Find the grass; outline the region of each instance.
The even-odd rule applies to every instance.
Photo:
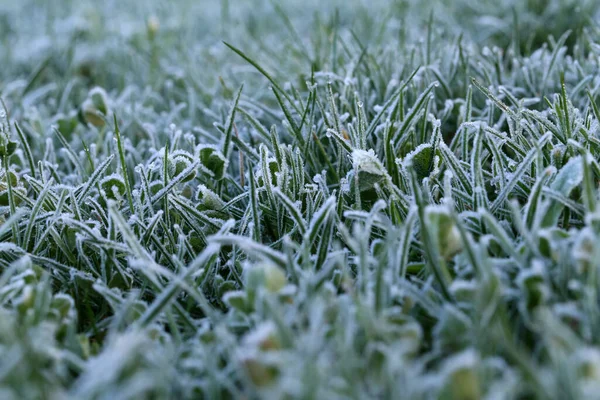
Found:
[[[599,8],[595,1],[429,1],[368,1],[204,2],[27,0],[0,4],[0,157],[0,399],[274,398],[539,399],[596,398],[600,386],[599,215],[600,149]]]

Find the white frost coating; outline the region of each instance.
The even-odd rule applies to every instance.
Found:
[[[475,369],[480,361],[480,357],[476,350],[469,348],[447,359],[444,363],[442,368],[443,374],[447,377],[458,371],[466,369]]]
[[[569,192],[583,180],[583,161],[581,155],[570,159],[560,170],[556,176],[551,186],[553,190],[556,190],[562,193]]]
[[[473,280],[468,281],[460,279],[455,279],[450,286],[450,291],[454,293],[462,291],[476,291],[478,286],[477,282]]]
[[[263,323],[257,327],[251,332],[246,335],[243,339],[243,344],[250,346],[259,346],[277,333],[277,329],[275,325],[272,321],[268,321]]]
[[[349,193],[350,191],[350,184],[347,178],[343,177],[340,181],[340,189],[342,192],[343,193]]]
[[[373,149],[367,151],[359,149],[354,149],[351,155],[354,168],[359,171],[362,171],[376,175],[384,175],[385,171],[382,164],[376,156]]]
[[[580,231],[575,240],[573,248],[573,255],[574,259],[580,262],[590,262],[595,259],[597,255],[596,244],[597,241],[596,236],[589,226]]]
[[[12,121],[22,123],[27,136],[37,141],[31,144],[35,166],[30,170],[22,143],[11,160],[19,179],[30,186],[17,208],[25,213],[18,219],[22,233],[42,185],[56,172],[61,185],[52,184],[28,243],[19,245],[31,252],[34,262],[50,272],[55,268],[45,265],[43,257],[60,257],[66,270],[51,277],[57,290],[65,282],[77,305],[93,294],[93,308],[100,304],[97,295],[78,283],[96,281],[125,288],[114,299],[113,318],[102,319],[101,330],[115,326],[81,366],[77,358],[71,360],[83,369],[70,388],[60,388],[60,378],[45,385],[48,393],[69,393],[72,397],[144,397],[137,389],[181,388],[181,399],[207,389],[231,397],[255,392],[259,397],[302,397],[308,388],[317,399],[361,392],[362,388],[380,390],[373,374],[363,366],[380,351],[384,360],[376,374],[396,378],[379,384],[402,387],[404,398],[445,397],[465,375],[479,385],[480,395],[488,400],[517,397],[518,389],[530,383],[519,364],[503,358],[505,355],[476,354],[473,349],[448,361],[459,366],[446,365],[445,374],[465,365],[473,368],[444,380],[443,360],[470,346],[477,349],[472,337],[459,338],[466,345],[446,348],[430,323],[449,301],[440,295],[444,282],[431,279],[429,268],[420,265],[424,261],[415,199],[401,164],[427,166],[433,156],[433,170],[423,190],[427,202],[445,204],[470,225],[481,217],[474,210],[471,175],[483,176],[482,188],[497,189],[507,200],[492,213],[520,258],[496,248],[488,265],[502,282],[501,292],[488,294],[491,305],[523,300],[523,291],[517,286],[514,277],[521,270],[529,270],[531,257],[537,257],[517,223],[523,215],[511,212],[509,200],[518,199],[521,208],[536,181],[546,179],[545,190],[559,184],[556,174],[574,154],[584,147],[596,158],[600,126],[587,99],[586,85],[596,98],[600,78],[592,73],[600,55],[600,45],[589,43],[591,54],[558,50],[555,67],[549,71],[552,48],[537,50],[530,58],[514,55],[511,48],[501,55],[488,39],[495,31],[510,32],[512,12],[479,19],[461,15],[483,25],[476,32],[445,11],[457,8],[471,15],[474,9],[437,0],[431,47],[427,49],[426,36],[410,24],[424,23],[417,0],[403,1],[409,8],[419,8],[417,15],[402,12],[401,22],[386,0],[291,0],[277,4],[300,34],[297,43],[285,29],[269,0],[238,2],[227,10],[226,3],[183,0],[190,7],[178,13],[176,4],[163,5],[163,0],[93,2],[90,0],[71,2],[74,10],[91,6],[87,12],[56,22],[35,23],[48,7],[33,8],[22,15],[4,11],[26,1],[0,2],[0,37],[8,20],[5,45],[0,44],[2,93]],[[204,264],[189,281],[197,289],[170,301],[164,311],[154,316],[146,331],[129,324],[130,305],[150,305],[178,283],[166,276],[157,289],[144,285],[149,296],[137,297],[142,270],[127,267],[132,254],[122,234],[111,235],[114,219],[105,220],[105,206],[98,189],[101,178],[121,169],[109,125],[104,131],[84,128],[76,119],[82,93],[88,93],[86,82],[106,84],[123,132],[135,214],[123,226],[139,224],[138,218],[154,231],[146,232],[136,227],[135,236],[152,255],[149,257],[163,263],[187,264],[187,258],[203,248],[215,232],[225,244],[231,233],[239,235],[241,246],[224,246],[216,261]],[[572,104],[569,106],[573,134],[566,153],[557,137],[539,147],[542,155],[523,168],[522,155],[536,148],[535,132],[561,130],[559,119],[546,103],[532,98],[541,111],[522,110],[522,119],[530,122],[523,135],[509,135],[501,131],[516,128],[495,104],[491,116],[486,104],[493,104],[473,85],[471,120],[486,120],[485,140],[496,145],[503,165],[512,164],[512,172],[500,170],[486,143],[483,150],[487,163],[473,166],[471,163],[473,127],[463,126],[461,142],[456,125],[466,113],[467,94],[460,66],[466,59],[473,75],[494,92],[514,96],[524,108],[529,104],[528,97],[560,92],[559,71],[564,71]],[[306,220],[326,219],[314,225],[313,241],[305,243],[293,223],[281,223],[283,214],[266,193],[268,183],[261,178],[260,163],[255,162],[259,143],[271,145],[247,119],[242,109],[267,129],[284,117],[269,88],[269,80],[232,52],[216,36],[227,39],[261,66],[288,92],[281,93],[295,123],[302,124],[302,134],[308,146],[301,148],[292,133],[280,128],[280,140],[288,163],[279,166],[276,181]],[[593,261],[597,238],[593,232],[600,222],[600,211],[592,214],[578,196],[567,196],[576,207],[571,211],[567,233],[562,229],[563,220],[532,233],[551,242],[551,257],[544,258],[546,272],[555,262],[554,253],[576,264],[573,273],[552,275],[552,302],[580,306],[590,285],[579,271],[585,260]],[[212,172],[200,164],[194,180],[167,191],[169,201],[152,203],[146,185],[155,193],[163,183],[163,152],[170,130],[182,133],[178,141],[170,140],[169,157],[176,160],[181,149],[195,155],[196,145],[222,142],[221,131],[210,126],[215,120],[222,129],[233,92],[243,81],[245,85],[235,122],[241,140],[249,149],[235,148],[224,180],[219,184],[211,178]],[[424,88],[437,75],[446,82],[444,90],[437,90],[424,120],[422,112],[413,117],[429,134],[443,123],[444,140],[440,141],[441,160],[426,147],[405,157],[420,144],[418,134],[383,159],[383,130],[391,128],[392,138],[405,120],[397,114],[399,101],[377,123],[372,122],[382,104],[387,104],[400,82],[407,84],[401,101],[405,115]],[[257,265],[253,260],[260,251],[288,266],[289,279],[297,284],[297,296],[254,297],[245,284],[234,288],[246,292],[247,310],[222,310],[219,298],[236,278],[238,264]],[[322,136],[331,116],[324,116],[320,109],[329,110],[325,81],[332,81],[340,120],[353,138],[359,130],[357,108],[372,131],[366,143],[352,143],[364,151],[343,151],[334,142],[323,143],[325,154],[315,152],[311,128]],[[576,342],[563,363],[573,372],[573,387],[584,398],[593,398],[600,390],[585,386],[585,382],[600,382],[600,352]],[[471,262],[463,254],[447,263],[453,277],[449,291],[472,307],[470,291],[477,291],[477,280],[463,275]],[[386,199],[390,207],[383,213],[391,217],[389,222],[381,213],[368,221],[377,225],[377,231],[352,236],[336,210],[350,218],[364,218],[376,199]],[[50,122],[62,127],[75,117],[76,131],[64,133],[85,170],[83,175],[62,153],[54,136],[44,152]],[[92,69],[90,80],[61,76],[60,90],[44,85],[55,77],[56,57],[72,47],[72,71]],[[200,194],[202,184],[227,204],[236,226],[222,227],[209,210],[193,212],[210,203],[212,195]],[[71,351],[57,342],[38,347],[54,359],[44,377],[63,371]],[[389,40],[373,41],[364,35],[372,9],[382,3],[391,20],[379,25],[381,37]],[[531,31],[539,31],[519,0],[491,2],[476,9],[513,10]],[[380,256],[396,252],[400,237],[409,243],[405,261],[403,249],[395,256],[404,276],[384,267],[380,276],[376,267]],[[415,357],[404,358],[405,339],[424,321],[426,341]],[[357,353],[354,337],[365,329],[383,333],[385,340],[368,340],[365,355]],[[534,376],[544,388],[554,389],[554,365],[544,365]],[[375,196],[357,191],[358,196],[338,194],[348,192],[356,176],[363,187],[389,186]],[[464,30],[464,41],[450,41],[434,33],[445,30],[446,21]],[[269,387],[257,385],[246,391],[246,385],[271,367],[277,368]],[[280,351],[261,351],[261,341],[279,339],[268,332],[281,335],[286,347]],[[558,318],[576,316],[571,305],[543,307]],[[193,311],[206,293],[215,318]],[[358,253],[364,243],[367,274],[357,280]],[[560,198],[543,194],[538,210],[546,210],[554,203],[563,210]],[[240,365],[236,352],[270,357],[267,363],[261,358]],[[324,29],[313,30],[312,5],[318,5]],[[366,22],[353,26],[354,5],[361,3]],[[58,215],[47,214],[60,199],[62,188],[74,193],[67,193]],[[17,350],[23,346],[5,346],[8,359],[19,361]],[[51,44],[40,47],[35,37],[52,32]],[[159,351],[166,355],[162,361],[148,364],[145,357]],[[249,21],[261,43],[242,35]],[[54,229],[63,238],[67,252],[53,244]],[[27,83],[38,65],[45,66],[41,79]],[[119,217],[126,220],[130,214],[127,202],[121,200]],[[271,34],[261,19],[277,21],[278,31]],[[415,80],[405,82],[413,66],[423,65]],[[553,351],[551,341],[538,341],[544,355]],[[427,209],[427,217],[440,217],[448,229],[448,215],[432,215],[436,208]],[[339,31],[336,19],[322,8],[340,9]],[[256,194],[250,203],[250,169],[253,172]],[[130,332],[140,332],[120,345],[115,339]],[[526,324],[533,335],[543,334],[543,326]],[[22,253],[4,253],[3,267]],[[329,191],[337,190],[336,199],[322,208]],[[519,187],[509,187],[501,179],[506,176],[510,183],[519,174]],[[193,30],[187,32],[177,25],[193,19]],[[484,250],[491,235],[476,237]],[[589,321],[582,319],[575,329],[589,330]],[[256,245],[261,243],[282,251],[271,253]],[[536,355],[523,352],[524,362],[536,361]],[[173,37],[181,39],[183,46],[169,47]],[[61,109],[65,118],[52,120],[52,113]],[[129,43],[142,52],[131,57]],[[452,228],[437,237],[456,236]],[[407,46],[399,46],[396,36],[403,36]],[[78,137],[91,148],[88,157]],[[321,248],[331,232],[331,247]],[[416,304],[428,314],[410,311]],[[585,125],[578,114],[578,108],[586,113]],[[244,342],[241,328],[252,332]],[[2,225],[7,240],[11,224]],[[103,164],[108,155],[116,156],[112,163]],[[383,166],[395,168],[393,179]],[[25,384],[26,390],[36,385],[35,379]],[[357,379],[351,371],[367,371]],[[0,207],[8,219],[9,205]],[[486,58],[481,55],[481,46],[487,45]],[[128,17],[127,8],[135,8],[135,15]],[[182,243],[171,243],[168,232]],[[17,141],[15,128],[11,129],[11,140]],[[51,10],[62,16],[70,10]],[[158,19],[148,25],[148,14]],[[263,178],[272,176],[267,165]],[[553,9],[561,0],[549,0]],[[336,71],[340,74],[319,72],[318,69]],[[457,0],[460,5],[469,5],[469,0]],[[500,77],[493,64],[500,62]],[[388,317],[399,317],[399,321],[387,322]],[[7,311],[0,309],[2,324]],[[218,155],[210,158],[221,166]]]
[[[596,381],[600,380],[600,352],[597,348],[591,347],[585,347],[576,351],[573,355],[573,357],[578,364],[586,366],[589,374],[586,378],[596,380]]]

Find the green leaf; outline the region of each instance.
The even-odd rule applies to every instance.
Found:
[[[550,186],[552,190],[568,197],[574,188],[581,184],[584,177],[584,173],[583,160],[581,156],[577,156],[570,159],[564,167],[559,170]],[[553,199],[546,211],[540,227],[548,227],[555,226],[564,207],[564,205]]]

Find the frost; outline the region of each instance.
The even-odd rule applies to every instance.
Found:
[[[600,124],[597,119],[599,45],[594,29],[600,17],[600,3],[591,0],[503,1],[477,3],[467,0],[422,2],[373,0],[213,2],[115,1],[94,3],[84,0],[56,8],[26,1],[0,1],[0,91],[8,112],[0,107],[0,137],[7,150],[13,150],[0,177],[0,397],[13,398],[243,398],[367,398],[399,393],[406,398],[519,398],[558,393],[570,398],[593,398],[598,391],[600,357],[592,346],[598,311],[595,302],[600,213],[597,203]],[[243,83],[243,94],[229,125],[230,101]],[[342,132],[333,131],[329,84]],[[121,131],[123,153],[115,145],[114,115]],[[472,164],[474,149],[481,148],[480,164]],[[490,93],[512,108],[508,113]],[[507,351],[480,351],[482,345]],[[224,155],[224,132],[231,140]],[[421,193],[413,193],[413,173]],[[562,96],[562,75],[568,99]]]
[[[376,157],[373,148],[367,151],[358,149],[354,149],[351,154],[353,165],[356,170],[365,172],[370,174],[379,175],[384,175],[385,171],[383,166],[377,157]]]

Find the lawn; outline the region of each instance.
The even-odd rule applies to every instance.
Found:
[[[0,0],[0,399],[466,399],[600,399],[600,3],[596,0],[143,0]]]

